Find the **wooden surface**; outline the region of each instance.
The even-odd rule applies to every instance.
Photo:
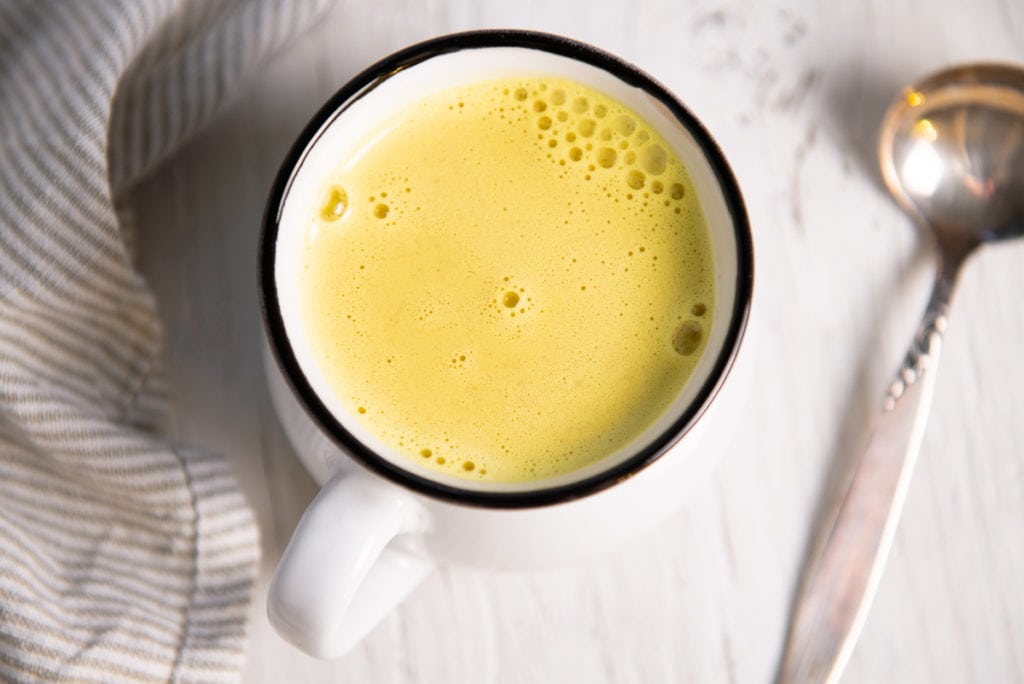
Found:
[[[235,105],[126,198],[126,211],[138,220],[141,264],[161,299],[171,382],[176,401],[173,435],[227,453],[258,516],[265,544],[262,576],[254,599],[246,681],[457,682],[771,682],[800,569],[826,485],[858,449],[923,306],[932,255],[930,246],[884,194],[874,162],[875,133],[884,105],[902,84],[951,62],[984,59],[1024,61],[1024,5],[1017,0],[935,0],[811,2],[498,2],[377,0],[342,4],[241,91]],[[730,160],[745,194],[756,240],[758,265],[749,409],[715,470],[675,519],[623,551],[576,567],[530,575],[494,575],[444,567],[347,657],[329,664],[302,656],[278,638],[264,617],[266,585],[291,531],[316,489],[283,439],[265,395],[255,283],[256,238],[264,197],[282,156],[312,112],[343,82],[380,56],[420,39],[456,30],[503,26],[541,29],[577,37],[619,54],[662,80],[708,125]],[[1024,249],[1023,241],[991,248],[968,265],[954,309],[927,434],[887,571],[844,682],[1024,682]]]

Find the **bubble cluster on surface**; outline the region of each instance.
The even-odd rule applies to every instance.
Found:
[[[662,209],[678,214],[683,212],[686,186],[670,177],[681,173],[683,168],[669,169],[670,155],[663,142],[648,126],[633,113],[617,103],[592,102],[593,98],[569,93],[562,87],[549,88],[543,82],[525,84],[502,90],[509,111],[528,115],[536,127],[538,142],[555,164],[583,173],[585,180],[609,184],[610,191],[624,200],[640,202],[644,206],[653,206],[655,195],[660,196]]]
[[[353,220],[358,220],[363,212],[374,219],[381,226],[391,226],[404,217],[407,212],[418,212],[422,207],[416,202],[410,202],[413,190],[407,177],[394,174],[383,179],[374,192],[364,197],[350,195],[342,181],[329,184],[323,193],[317,213],[318,219],[326,224],[338,224]]]
[[[357,419],[414,464],[463,479],[509,481],[533,480],[575,470],[631,441],[664,410],[691,372],[706,345],[714,314],[713,265],[699,204],[682,163],[663,137],[631,109],[591,88],[558,78],[512,78],[438,94],[410,111],[409,133],[421,147],[396,146],[395,164],[342,167],[316,200],[317,239],[340,256],[322,260],[327,292],[346,305],[320,336],[335,362],[349,364],[337,383]],[[482,135],[505,141],[501,152],[479,143]],[[562,412],[579,411],[569,423],[584,426],[566,430]],[[501,175],[511,167],[518,176]]]
[[[491,300],[491,309],[500,316],[512,318],[526,314],[533,309],[533,297],[528,293],[527,288],[511,275],[504,275],[497,285],[495,297]]]

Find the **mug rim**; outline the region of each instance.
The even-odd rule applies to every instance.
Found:
[[[747,212],[736,180],[717,143],[696,117],[660,82],[621,58],[581,41],[553,34],[525,30],[491,29],[448,34],[411,45],[372,64],[343,85],[312,117],[286,155],[272,185],[264,211],[259,242],[259,299],[264,328],[275,361],[305,412],[330,441],[348,456],[387,480],[420,494],[452,503],[492,508],[531,508],[567,502],[597,493],[640,472],[675,446],[702,417],[722,387],[736,359],[750,315],[754,273],[753,242]],[[275,279],[276,248],[283,200],[308,151],[330,121],[393,74],[437,56],[462,50],[505,47],[539,50],[594,66],[659,100],[694,139],[711,168],[732,221],[736,246],[737,272],[736,293],[725,338],[710,373],[692,401],[661,434],[631,456],[601,472],[575,482],[536,490],[506,492],[465,489],[417,475],[384,458],[355,438],[323,403],[302,371],[285,330]]]

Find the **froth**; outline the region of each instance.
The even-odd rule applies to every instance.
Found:
[[[446,91],[398,112],[371,142],[330,174],[310,215],[301,288],[310,343],[329,383],[371,431],[414,462],[464,478],[507,481],[538,479],[580,468],[628,443],[663,412],[683,386],[702,352],[714,305],[712,254],[703,216],[683,166],[662,137],[628,107],[587,86],[554,77],[483,82]]]

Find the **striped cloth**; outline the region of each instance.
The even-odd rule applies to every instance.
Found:
[[[161,333],[153,296],[131,262],[131,235],[117,219],[111,198],[163,158],[220,106],[254,64],[314,18],[326,0],[0,0],[0,681],[235,681],[243,658],[247,613],[259,552],[254,518],[221,456],[186,448],[156,434],[166,406],[159,362]]]

